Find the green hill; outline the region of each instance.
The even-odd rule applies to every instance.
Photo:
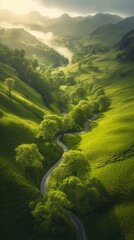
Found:
[[[20,240],[29,239],[33,233],[34,226],[33,223],[33,219],[30,212],[29,203],[42,197],[39,190],[41,178],[49,165],[51,166],[51,161],[49,164],[49,159],[52,159],[51,153],[55,151],[55,160],[53,157],[53,161],[57,160],[59,154],[57,148],[53,145],[45,147],[40,140],[35,137],[36,130],[44,115],[50,113],[50,110],[45,106],[40,94],[38,93],[24,82],[18,78],[18,73],[10,66],[0,62],[0,173],[1,192],[0,205],[0,238],[4,240],[11,239],[16,239]],[[48,165],[43,168],[45,169],[41,172],[36,171],[28,177],[15,161],[15,148],[19,145],[25,143],[36,143],[43,155],[47,155]],[[15,85],[10,96],[7,85],[4,80],[9,77],[15,79]]]
[[[133,74],[134,76],[133,60],[129,61],[129,59],[122,63],[118,60],[119,49],[118,51],[114,49],[108,52],[94,55],[88,55],[81,62],[81,67],[78,71],[78,65],[76,64],[65,69],[73,74],[78,82],[94,84],[100,84],[104,89],[110,101],[110,106],[108,111],[98,115],[97,119],[92,123],[89,133],[83,134],[73,143],[71,135],[63,138],[70,148],[78,149],[87,155],[90,163],[91,169],[90,177],[97,180],[96,181],[102,190],[108,194],[108,202],[97,211],[89,216],[85,216],[85,222],[88,235],[88,239],[104,240],[105,239],[119,239],[132,240],[134,237],[134,232],[132,226],[134,217],[133,213],[134,208],[133,199],[133,182],[134,160],[134,134],[133,136],[134,128],[134,119],[133,108],[134,98],[133,91],[134,93]],[[134,43],[132,31],[124,37],[118,45],[122,51],[130,47]]]
[[[72,50],[74,53],[74,58],[78,59],[90,53],[91,55],[92,53],[94,54],[98,52],[104,52],[109,51],[109,50],[112,46],[120,41],[125,34],[134,29],[134,17],[130,17],[120,21],[120,22],[115,24],[111,23],[109,24],[105,24],[102,26],[96,29],[91,33],[90,33],[89,37],[75,42],[74,47],[73,45]],[[71,50],[71,44],[69,45],[68,43],[68,45],[70,48]]]
[[[91,40],[91,42],[95,42],[107,45],[110,44],[114,44],[121,40],[124,35],[130,31],[134,29],[134,17],[129,17],[125,19],[124,19],[118,23],[114,24],[107,24],[97,29],[93,32],[90,35],[89,42],[89,44]]]
[[[23,29],[15,28],[16,29],[11,28],[13,29],[0,29],[0,36],[1,34],[0,41],[1,43],[6,45],[10,47],[10,48],[14,48],[21,49],[25,50],[26,54],[27,57],[33,59],[37,58],[40,63],[41,64],[48,66],[52,66],[57,67],[62,65],[67,64],[68,60],[66,59],[53,49],[49,47],[43,43],[35,37],[28,32]]]
[[[118,55],[118,59],[122,62],[133,62],[134,60],[134,30],[131,31],[123,37],[123,38],[120,42],[116,44],[117,49],[121,50],[123,52]]]
[[[0,238],[4,240],[10,239],[25,240],[36,239],[40,240],[45,239],[60,240],[63,232],[60,227],[61,235],[56,236],[59,229],[43,229],[43,226],[51,226],[51,220],[56,226],[60,226],[61,222],[59,210],[52,218],[48,211],[41,213],[41,217],[36,225],[30,211],[29,202],[39,202],[39,206],[43,207],[43,201],[48,210],[58,207],[65,217],[63,209],[58,204],[59,195],[55,197],[56,201],[53,205],[54,198],[53,191],[62,191],[61,204],[65,197],[63,190],[70,191],[72,199],[70,207],[76,213],[83,223],[87,234],[87,239],[100,240],[114,239],[123,240],[132,240],[134,237],[134,232],[132,226],[134,217],[133,190],[134,148],[134,130],[133,123],[134,119],[133,110],[134,97],[133,92],[134,88],[133,79],[134,74],[133,61],[133,52],[134,34],[132,30],[116,45],[106,51],[87,53],[73,64],[57,69],[44,72],[45,76],[33,69],[30,62],[24,58],[23,51],[17,51],[11,50],[5,46],[0,45],[0,158],[0,166],[1,172],[0,176],[1,188],[0,211],[1,209],[0,222]],[[61,117],[64,119],[66,129],[68,130],[68,125],[73,125],[72,121],[73,115],[80,127],[75,128],[80,130],[83,125],[83,120],[97,112],[97,118],[90,125],[89,132],[77,135],[63,135],[63,139],[70,149],[78,150],[86,156],[80,155],[84,160],[84,174],[87,175],[83,177],[81,173],[83,169],[79,171],[82,178],[78,178],[76,173],[72,167],[71,179],[69,180],[70,175],[67,158],[58,168],[52,176],[52,181],[58,172],[57,180],[50,182],[50,193],[45,200],[41,199],[41,195],[39,189],[41,179],[44,174],[57,160],[61,156],[62,151],[53,141],[49,142],[43,142],[40,134],[40,138],[36,138],[36,133],[43,116],[55,112],[61,116],[59,107],[64,107],[64,103],[70,114]],[[33,143],[37,145],[41,153],[45,158],[43,171],[32,171],[28,176],[15,161],[15,148],[19,145],[24,143],[30,144]],[[16,81],[12,92],[9,91],[5,78],[12,78]],[[66,131],[63,127],[59,116],[53,116],[52,121],[49,115],[47,120],[53,123],[56,117],[58,117],[58,124],[61,132]],[[100,110],[97,99],[105,101],[106,107]],[[52,236],[45,233],[48,231],[54,231]],[[70,239],[71,235],[67,235],[61,239]],[[48,222],[43,222],[44,214],[47,218]],[[64,173],[66,178],[62,179]],[[68,18],[68,16],[63,16],[63,18]],[[80,109],[81,105],[85,109]],[[81,160],[78,157],[77,162]],[[76,163],[72,161],[75,167]],[[46,230],[44,234],[41,231]],[[121,61],[125,57],[125,61]],[[73,193],[71,189],[75,189]]]
[[[41,98],[35,91],[19,80],[14,70],[8,66],[1,63],[0,66],[0,131],[1,135],[0,140],[0,163],[1,173],[0,175],[1,189],[0,208],[1,212],[0,223],[1,227],[0,236],[1,239],[26,239],[30,236],[33,229],[32,219],[28,205],[30,201],[37,198],[40,194],[38,189],[25,178],[20,170],[15,163],[14,156],[14,149],[19,143],[23,143],[25,141],[29,142],[33,141],[34,137],[34,130],[39,120],[38,119],[37,115],[41,117],[46,110],[43,106]],[[1,72],[2,74],[2,78],[10,77],[14,77],[16,82],[15,87],[12,98],[9,97],[7,87],[5,83],[1,81]],[[29,98],[27,101],[26,99],[28,94]],[[40,107],[36,107],[38,103]]]

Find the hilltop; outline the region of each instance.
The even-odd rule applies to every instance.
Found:
[[[20,15],[14,14],[14,13],[7,10],[0,10],[0,22],[6,22],[12,24],[19,25],[21,24],[32,29],[32,30],[41,31],[46,33],[51,31],[54,35],[65,38],[73,38],[75,39],[84,38],[87,36],[97,28],[104,25],[104,24],[113,23],[113,24],[117,23],[122,20],[122,18],[116,15],[106,14],[99,13],[94,16],[76,17],[71,17],[67,14],[63,14],[63,15],[57,18],[50,18],[43,16],[42,16],[37,12],[31,12],[28,14],[24,15]]]

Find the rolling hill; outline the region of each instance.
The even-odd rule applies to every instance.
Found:
[[[105,25],[98,28],[90,34],[88,38],[77,40],[79,41],[76,41],[72,48],[73,53],[74,51],[73,61],[74,61],[89,54],[95,54],[98,52],[107,52],[114,45],[120,41],[125,34],[134,29],[134,17],[130,17],[125,19],[116,24],[105,24]],[[67,44],[70,49],[71,49],[71,44],[65,43],[66,46]]]
[[[87,179],[84,178],[83,182],[77,181],[78,188],[82,190],[85,183],[87,188],[83,191],[84,195],[81,199],[79,207],[83,207],[83,202],[87,199],[86,205],[91,202],[91,205],[87,212],[77,212],[84,225],[87,235],[87,239],[94,240],[107,240],[111,239],[126,240],[132,240],[134,237],[134,233],[132,228],[134,216],[133,191],[134,149],[134,128],[133,124],[134,120],[133,110],[134,96],[133,92],[134,88],[133,80],[134,72],[133,64],[134,40],[134,32],[130,31],[118,43],[106,51],[87,52],[83,57],[79,57],[75,63],[56,69],[46,78],[28,65],[23,80],[19,71],[22,67],[21,62],[27,63],[23,57],[19,55],[23,52],[15,52],[1,45],[0,57],[0,168],[1,172],[0,176],[1,188],[0,209],[2,214],[0,216],[0,239],[6,240],[10,239],[25,240],[40,240],[45,239],[60,240],[60,236],[43,234],[43,236],[33,235],[37,229],[41,231],[38,226],[34,227],[34,220],[31,214],[29,204],[33,206],[33,202],[37,202],[41,203],[41,195],[39,189],[41,179],[44,174],[57,160],[62,155],[62,151],[53,141],[44,143],[41,138],[36,138],[36,133],[43,116],[54,112],[61,116],[55,95],[61,97],[61,93],[65,92],[64,99],[69,112],[78,105],[69,100],[69,95],[72,90],[76,90],[78,85],[85,86],[90,95],[85,96],[85,91],[82,99],[96,102],[96,98],[91,93],[96,85],[102,88],[99,94],[105,93],[109,102],[109,107],[102,112],[97,111],[97,118],[90,125],[89,132],[77,135],[63,135],[63,139],[70,149],[78,150],[86,155],[90,167],[87,174]],[[26,176],[24,172],[15,160],[15,148],[19,145],[25,143],[35,143],[38,147],[45,159],[44,168],[41,172],[35,171],[29,176]],[[31,45],[38,44],[38,40],[24,30],[20,29],[12,29],[6,31],[2,29],[1,36],[5,36],[5,41],[15,47],[28,45],[28,51]],[[10,95],[8,89],[5,79],[9,77],[15,79],[15,86]],[[49,106],[43,99],[40,93],[45,90],[45,95],[49,91],[51,97]],[[59,19],[58,27],[62,22],[72,22],[69,16],[65,15]],[[83,20],[89,22],[90,18],[84,19],[80,17],[75,19],[75,24],[82,24]],[[65,83],[64,75],[73,77],[73,84]],[[14,60],[16,56],[12,54],[18,54],[21,61],[17,61],[17,66],[13,67]],[[105,32],[111,27],[112,34],[114,31],[113,24],[104,27]],[[55,182],[57,191],[59,185],[60,174]],[[46,89],[50,85],[54,86],[54,88]],[[99,15],[97,19],[103,18],[103,15]],[[117,25],[117,33],[121,30]],[[53,27],[56,21],[53,19]],[[65,237],[70,239],[70,235]],[[114,40],[118,38],[117,34]],[[78,46],[80,51],[81,45]],[[76,178],[76,174],[72,177]]]
[[[114,44],[121,40],[121,39],[125,34],[134,29],[134,17],[130,17],[125,19],[116,24],[107,24],[99,28],[95,31],[90,34],[89,42],[97,42],[103,44]]]
[[[44,103],[40,94],[26,83],[19,78],[17,70],[7,64],[0,61],[0,173],[1,190],[0,207],[0,238],[4,240],[11,239],[16,239],[20,240],[29,239],[33,233],[34,229],[33,219],[29,205],[31,201],[35,201],[41,198],[41,195],[39,189],[40,185],[40,181],[45,171],[47,171],[48,166],[52,164],[48,159],[52,160],[51,153],[54,152],[56,153],[54,162],[56,161],[60,151],[57,147],[53,145],[45,147],[45,144],[35,137],[38,126],[44,115],[52,112]],[[43,155],[47,155],[48,163],[42,172],[34,172],[28,177],[25,172],[15,161],[15,149],[18,145],[24,143],[30,144],[33,143],[37,144]],[[12,90],[12,94],[10,94],[5,79],[12,77],[15,81],[14,89]],[[4,46],[0,45],[1,54],[6,54],[4,51]],[[7,55],[9,59],[10,50],[7,47],[8,51]],[[38,79],[38,86],[40,85],[40,81]],[[4,62],[4,57],[1,58]],[[43,89],[42,84],[41,87]]]
[[[43,43],[38,39],[22,28],[13,28],[11,29],[0,29],[0,36],[1,34],[0,41],[1,43],[5,44],[11,48],[16,48],[25,50],[26,54],[27,57],[33,59],[37,58],[39,62],[47,66],[58,66],[62,65],[67,64],[68,60],[66,59],[57,52],[54,49],[49,47]]]
[[[85,222],[88,235],[88,239],[93,239],[97,240],[106,239],[127,239],[132,240],[134,237],[134,232],[132,226],[134,217],[133,213],[134,208],[133,199],[133,181],[134,159],[134,134],[133,136],[134,128],[134,115],[133,111],[134,97],[133,93],[134,89],[133,77],[134,73],[133,62],[133,57],[131,60],[126,58],[126,61],[120,62],[117,56],[125,52],[131,47],[131,52],[134,48],[134,36],[132,31],[125,35],[121,41],[117,44],[118,50],[114,48],[106,53],[98,53],[94,55],[89,54],[81,62],[81,69],[78,70],[77,63],[65,69],[65,71],[69,71],[75,76],[75,80],[83,83],[87,82],[91,84],[101,84],[110,100],[110,105],[109,110],[98,116],[97,120],[92,123],[89,133],[81,135],[72,142],[73,136],[64,136],[64,140],[70,149],[78,149],[83,152],[88,156],[91,169],[90,175],[108,195],[108,203],[105,203],[103,207],[97,211],[88,218],[87,215]],[[96,71],[97,68],[100,71]]]

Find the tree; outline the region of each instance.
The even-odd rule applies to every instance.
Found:
[[[79,209],[81,205],[83,205],[83,203],[81,201],[81,199],[83,195],[85,190],[85,186],[84,185],[79,178],[74,176],[70,176],[70,177],[64,179],[61,183],[59,189],[65,193],[67,197],[67,198],[71,203],[73,208],[78,209]]]
[[[78,151],[70,150],[69,152],[65,152],[63,155],[63,160],[61,165],[63,165],[65,170],[66,178],[69,174],[69,176],[73,176],[81,178],[85,178],[85,177],[89,170],[89,165],[88,161],[86,157],[82,152]]]
[[[63,118],[62,122],[63,126],[63,128],[65,132],[70,130],[73,129],[73,128],[75,124],[74,120],[72,118],[69,114],[66,114]]]
[[[109,106],[109,102],[107,96],[103,95],[100,95],[97,99],[97,101],[99,105],[99,110],[100,112],[103,111],[107,110]]]
[[[42,233],[45,232],[51,233],[53,234],[58,233],[56,234],[61,234],[68,230],[66,225],[69,221],[68,216],[65,211],[64,209],[69,208],[70,208],[70,203],[67,199],[66,196],[67,195],[59,190],[52,190],[48,192],[47,195],[44,200],[46,201],[37,203],[36,207],[35,208],[32,212],[32,214],[35,220],[38,225],[39,229]]]
[[[75,81],[73,76],[70,74],[68,75],[67,75],[65,79],[65,83],[72,86],[75,85]]]
[[[47,114],[49,115],[45,115],[44,118],[46,120],[52,120],[56,122],[58,126],[58,132],[61,128],[62,130],[62,118],[58,116],[55,114]]]
[[[36,59],[35,58],[32,62],[32,66],[34,70],[38,67],[38,60]]]
[[[42,155],[40,153],[38,148],[36,144],[24,144],[20,145],[15,149],[16,153],[16,162],[18,162],[25,170],[26,168],[26,171],[32,168],[36,168],[41,169],[43,168],[43,164],[42,164],[44,159]]]
[[[86,99],[87,95],[87,91],[82,87],[80,86],[78,86],[72,90],[70,95],[71,99],[71,100],[73,103],[74,104],[78,104],[79,101],[83,99]]]
[[[44,119],[40,124],[37,134],[37,137],[42,137],[44,140],[52,142],[50,141],[54,140],[54,138],[59,129],[58,127],[58,123],[54,120],[46,119]]]
[[[9,95],[11,95],[11,93],[14,87],[15,81],[13,78],[7,78],[6,81],[7,87],[8,85]]]
[[[84,100],[82,101],[75,107],[71,113],[72,117],[76,124],[80,125],[81,126],[82,126],[84,122],[92,116],[92,107],[89,103],[88,101]]]

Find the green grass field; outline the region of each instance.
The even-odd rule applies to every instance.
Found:
[[[130,240],[134,239],[134,232],[132,226],[134,218],[133,212],[134,212],[133,196],[134,162],[134,116],[133,112],[134,96],[134,85],[133,81],[134,71],[132,63],[126,63],[122,64],[117,62],[115,59],[117,53],[114,51],[106,54],[97,54],[93,61],[94,66],[98,67],[99,73],[91,72],[90,71],[87,66],[83,64],[83,71],[79,72],[76,63],[74,67],[70,65],[66,71],[71,71],[74,75],[76,80],[83,81],[89,81],[89,83],[99,83],[104,89],[106,94],[109,98],[110,102],[109,110],[99,115],[95,121],[91,123],[90,130],[88,133],[74,136],[70,135],[64,136],[64,141],[70,149],[78,149],[86,154],[88,157],[91,168],[90,177],[98,180],[108,194],[111,202],[108,207],[85,221],[86,228],[88,233],[89,239],[121,239]]]
[[[63,137],[64,142],[68,145],[69,149],[78,149],[87,155],[91,168],[89,175],[92,180],[94,177],[104,190],[108,196],[108,203],[93,215],[87,216],[83,219],[89,240],[134,240],[134,233],[132,228],[134,207],[133,202],[133,183],[134,161],[134,120],[133,109],[134,97],[133,90],[134,86],[133,81],[134,71],[132,63],[121,63],[117,62],[116,57],[119,51],[113,50],[111,52],[87,56],[82,61],[82,66],[80,70],[77,63],[60,68],[66,73],[71,72],[77,82],[87,82],[90,84],[99,84],[105,91],[106,96],[109,98],[110,104],[109,109],[102,113],[98,114],[97,119],[91,123],[89,132],[84,134],[74,135],[68,134]],[[0,178],[1,190],[0,207],[1,213],[0,218],[1,232],[0,238],[3,240],[11,239],[24,240],[28,240],[33,231],[33,220],[30,213],[29,205],[30,201],[40,198],[39,185],[41,178],[44,173],[40,175],[34,176],[32,180],[26,178],[23,172],[15,161],[15,148],[19,145],[25,143],[36,143],[42,153],[46,158],[46,164],[43,171],[46,172],[61,155],[63,151],[55,145],[47,144],[42,143],[40,139],[35,138],[36,130],[44,115],[52,112],[44,104],[40,95],[34,90],[19,79],[15,70],[6,65],[0,63],[0,165],[1,173]],[[10,97],[7,86],[4,79],[12,76],[15,80],[15,86]],[[53,102],[51,108],[54,112],[59,113],[58,107]],[[89,60],[92,61],[93,65],[97,70],[91,69],[86,62]],[[69,109],[73,108],[71,104],[67,108]]]
[[[47,155],[48,162],[53,151],[55,152],[55,156],[53,158],[54,162],[58,157],[58,152],[56,146],[44,146],[41,141],[35,138],[36,131],[39,124],[43,118],[44,114],[50,113],[50,110],[46,108],[44,104],[40,95],[34,90],[19,79],[18,78],[16,73],[13,69],[6,65],[0,63],[0,172],[1,170],[0,179],[0,187],[1,191],[0,204],[0,230],[0,239],[6,240],[11,239],[16,239],[20,240],[29,239],[33,232],[33,219],[30,212],[29,204],[30,202],[40,198],[41,194],[39,188],[41,179],[47,169],[52,163],[48,163],[48,166],[45,167],[41,174],[33,177],[32,181],[26,178],[23,170],[16,164],[15,159],[15,148],[19,145],[25,143],[36,143],[39,147],[42,152]],[[4,80],[9,77],[15,78],[15,84],[14,88],[12,92],[12,96],[9,95],[7,86]],[[52,152],[52,147],[54,149]]]

